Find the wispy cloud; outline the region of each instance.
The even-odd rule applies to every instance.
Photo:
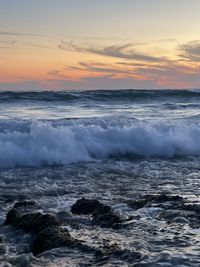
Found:
[[[16,42],[16,40],[1,40],[0,38],[0,44],[7,45],[14,45]]]
[[[180,53],[180,57],[182,57],[189,60],[194,61],[200,62],[200,40],[195,40],[179,46]]]
[[[30,42],[25,42],[25,45],[32,48],[36,48],[47,49],[56,49],[56,48],[47,44],[36,43]]]
[[[16,40],[10,39],[6,39],[2,38],[4,39],[0,39],[0,49],[8,49],[12,47],[16,44]]]
[[[127,73],[127,71],[125,70],[116,68],[116,66],[111,66],[107,64],[99,63],[95,63],[97,62],[92,63],[80,62],[78,66],[69,66],[65,68],[68,69],[80,71],[85,71],[97,73],[107,73],[111,74],[124,73],[122,72]]]
[[[38,37],[43,37],[45,36],[34,33],[14,32],[8,31],[4,31],[0,30],[0,49],[6,49],[13,48],[17,49],[24,48],[44,48],[46,49],[51,48],[43,42],[45,41],[43,40],[41,41],[43,41],[40,45],[41,38]]]
[[[132,48],[134,44],[130,43],[119,45],[113,45],[104,47],[90,46],[83,46],[77,45],[72,42],[67,42],[61,41],[61,43],[58,47],[59,49],[64,50],[69,50],[77,52],[88,53],[90,53],[104,56],[116,58],[121,59],[129,60],[153,62],[162,60],[158,57],[157,57],[143,53],[140,53],[136,51]]]
[[[190,88],[199,87],[200,83],[200,41],[196,40],[181,45],[175,40],[164,40],[153,41],[147,44],[129,43],[109,45],[105,46],[100,43],[98,45],[85,43],[78,43],[61,41],[58,47],[55,46],[49,47],[47,42],[30,38],[31,40],[24,38],[20,43],[20,38],[3,35],[5,36],[0,39],[0,48],[10,46],[16,47],[22,44],[27,48],[58,49],[65,51],[81,53],[85,53],[87,56],[77,55],[78,60],[70,62],[68,66],[65,62],[51,70],[47,69],[44,81],[40,81],[38,87],[57,89],[56,86],[62,88],[70,89],[104,88],[149,88],[153,86],[153,88]],[[8,86],[13,88],[18,85],[6,84],[0,86]],[[31,80],[27,83],[30,87],[35,84]],[[88,54],[98,55],[98,57],[93,56],[88,56]],[[17,39],[17,45],[15,46],[15,40],[11,39]],[[25,86],[26,82],[19,84]],[[109,57],[108,61],[105,57]]]
[[[43,35],[32,33],[27,33],[17,32],[3,31],[1,29],[0,34],[2,36],[17,36],[15,37],[20,36],[39,36],[37,37],[41,36],[40,37]]]
[[[177,40],[171,39],[163,39],[146,44],[136,45],[133,43],[127,43],[119,45],[113,45],[102,47],[95,45],[86,44],[78,45],[73,42],[68,42],[62,41],[59,46],[59,49],[85,53],[90,53],[118,59],[118,61],[113,61],[113,64],[109,64],[81,62],[77,65],[67,67],[72,71],[77,71],[79,75],[83,74],[82,79],[84,79],[84,71],[91,73],[97,80],[100,76],[102,77],[109,74],[112,79],[122,79],[145,80],[152,81],[155,85],[173,87],[196,87],[200,80],[199,76],[200,70],[200,40],[193,41],[180,45]],[[153,44],[158,43],[158,49]]]

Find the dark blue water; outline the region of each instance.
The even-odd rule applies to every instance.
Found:
[[[200,171],[200,91],[196,90],[105,90],[101,91],[69,92],[0,92],[0,176],[1,222],[5,219],[6,213],[13,204],[4,202],[5,196],[16,200],[27,196],[38,201],[41,205],[44,211],[53,212],[68,211],[73,203],[81,197],[96,198],[112,206],[120,212],[129,215],[135,215],[135,211],[126,205],[128,201],[140,195],[164,192],[181,195],[191,202],[199,203],[200,183],[199,179]],[[105,239],[118,243],[121,247],[133,250],[140,250],[145,255],[145,259],[135,266],[200,266],[200,262],[198,254],[199,246],[199,230],[191,228],[188,224],[181,225],[175,224],[171,227],[164,221],[156,220],[159,210],[151,209],[140,209],[136,214],[141,218],[135,221],[134,227],[120,231],[112,231],[108,229],[82,229],[76,230],[70,229],[74,236],[81,238],[87,243],[94,246],[101,246]],[[91,255],[84,255],[64,249],[49,252],[40,258],[36,258],[24,249],[30,242],[25,236],[21,237],[18,232],[10,228],[1,227],[1,233],[6,239],[6,252],[0,256],[0,260],[11,264],[21,257],[25,257],[31,266],[90,266],[85,264],[91,262]],[[128,266],[126,261],[122,259],[107,261],[106,266]],[[156,237],[151,234],[154,230],[163,228],[167,231],[158,233]],[[174,239],[178,231],[181,244]]]

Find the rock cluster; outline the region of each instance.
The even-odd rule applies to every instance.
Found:
[[[114,212],[110,206],[103,204],[97,200],[95,199],[87,199],[83,198],[79,200],[72,206],[71,211],[73,214],[84,215],[91,215],[92,217],[92,223],[95,224],[99,225],[102,227],[114,227],[119,224],[123,222],[123,220],[119,215]]]
[[[16,203],[13,207],[7,214],[6,219],[4,223],[6,225],[13,225],[15,228],[23,230],[32,234],[33,236],[33,242],[31,246],[31,250],[35,256],[47,250],[63,246],[76,247],[82,250],[86,251],[90,251],[97,252],[97,251],[83,244],[78,240],[74,239],[66,228],[63,224],[65,220],[58,219],[54,214],[47,214],[43,213],[40,206],[34,201],[25,200]],[[122,222],[122,219],[107,205],[100,203],[98,200],[80,199],[72,206],[71,211],[74,214],[80,215],[81,214],[88,215],[92,215],[92,223],[97,224],[103,227],[111,227]]]
[[[70,235],[67,229],[62,230],[62,223],[52,214],[43,214],[40,210],[40,208],[35,201],[24,201],[22,202],[17,202],[14,206],[8,213],[5,221],[5,225],[12,225],[19,229],[32,233],[34,236],[32,247],[32,252],[36,255],[46,250],[54,248],[61,246],[69,245],[73,245],[77,242]]]
[[[128,221],[124,219],[112,209],[112,207],[102,203],[96,199],[87,199],[83,198],[78,200],[71,208],[71,213],[64,212],[56,214],[49,214],[44,213],[39,205],[35,201],[27,200],[16,202],[11,210],[7,214],[4,224],[13,226],[17,229],[20,229],[31,234],[33,238],[30,250],[35,256],[47,250],[64,246],[79,249],[83,251],[93,253],[97,259],[105,257],[124,257],[131,260],[138,261],[144,256],[139,253],[121,249],[116,245],[105,247],[103,249],[93,248],[72,237],[66,226],[75,226],[80,228],[85,226],[94,227],[108,227],[116,229],[120,227],[134,227],[128,223],[123,223]],[[129,200],[127,203],[134,211],[142,208],[159,207],[159,213],[156,218],[158,220],[164,220],[168,223],[173,223],[188,224],[192,227],[196,227],[200,222],[199,212],[200,210],[200,205],[188,203],[180,196],[161,194],[156,195],[147,195],[138,200]]]

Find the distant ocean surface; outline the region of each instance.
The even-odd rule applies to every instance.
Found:
[[[6,214],[14,202],[4,201],[9,198],[15,201],[28,197],[37,201],[42,207],[44,212],[52,212],[69,211],[72,204],[81,197],[95,198],[110,205],[119,212],[131,215],[135,212],[126,206],[129,201],[147,194],[158,194],[162,193],[179,195],[194,203],[199,203],[200,181],[200,90],[98,90],[100,91],[62,92],[0,92],[0,199],[2,203],[0,211],[0,220],[4,221]],[[114,233],[108,230],[101,230],[79,229],[79,235],[73,230],[74,236],[82,236],[86,243],[96,246],[105,238],[121,244],[125,248],[132,250],[136,248],[146,255],[139,264],[130,266],[200,266],[200,261],[197,251],[200,244],[199,234],[185,223],[184,226],[176,225],[168,229],[164,221],[155,220],[159,210],[148,209],[142,211],[142,226],[137,223],[132,228]],[[77,256],[75,252],[57,251],[47,253],[40,259],[29,255],[21,248],[23,244],[29,244],[29,240],[19,240],[19,233],[9,228],[1,227],[0,232],[6,241],[7,251],[3,258],[3,262],[11,262],[24,253],[32,266],[96,266],[92,261],[91,256],[81,254]],[[109,259],[103,266],[129,266],[124,258]],[[164,229],[167,232],[158,233],[154,236],[147,232],[149,228],[153,231]],[[181,245],[174,238],[176,232],[180,232]],[[98,239],[94,245],[93,237]],[[64,264],[70,261],[69,265]]]

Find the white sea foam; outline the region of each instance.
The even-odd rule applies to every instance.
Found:
[[[60,125],[54,126],[50,123],[38,122],[33,122],[30,126],[29,130],[23,131],[19,130],[2,132],[0,134],[0,167],[3,168],[21,166],[34,166],[47,165],[66,164],[97,159],[103,159],[112,156],[122,156],[127,155],[150,157],[160,157],[187,156],[200,155],[200,127],[198,124],[186,125],[180,123],[175,125],[163,124],[154,125],[149,123],[136,122],[128,125],[106,125],[96,124],[86,125],[82,124]]]

